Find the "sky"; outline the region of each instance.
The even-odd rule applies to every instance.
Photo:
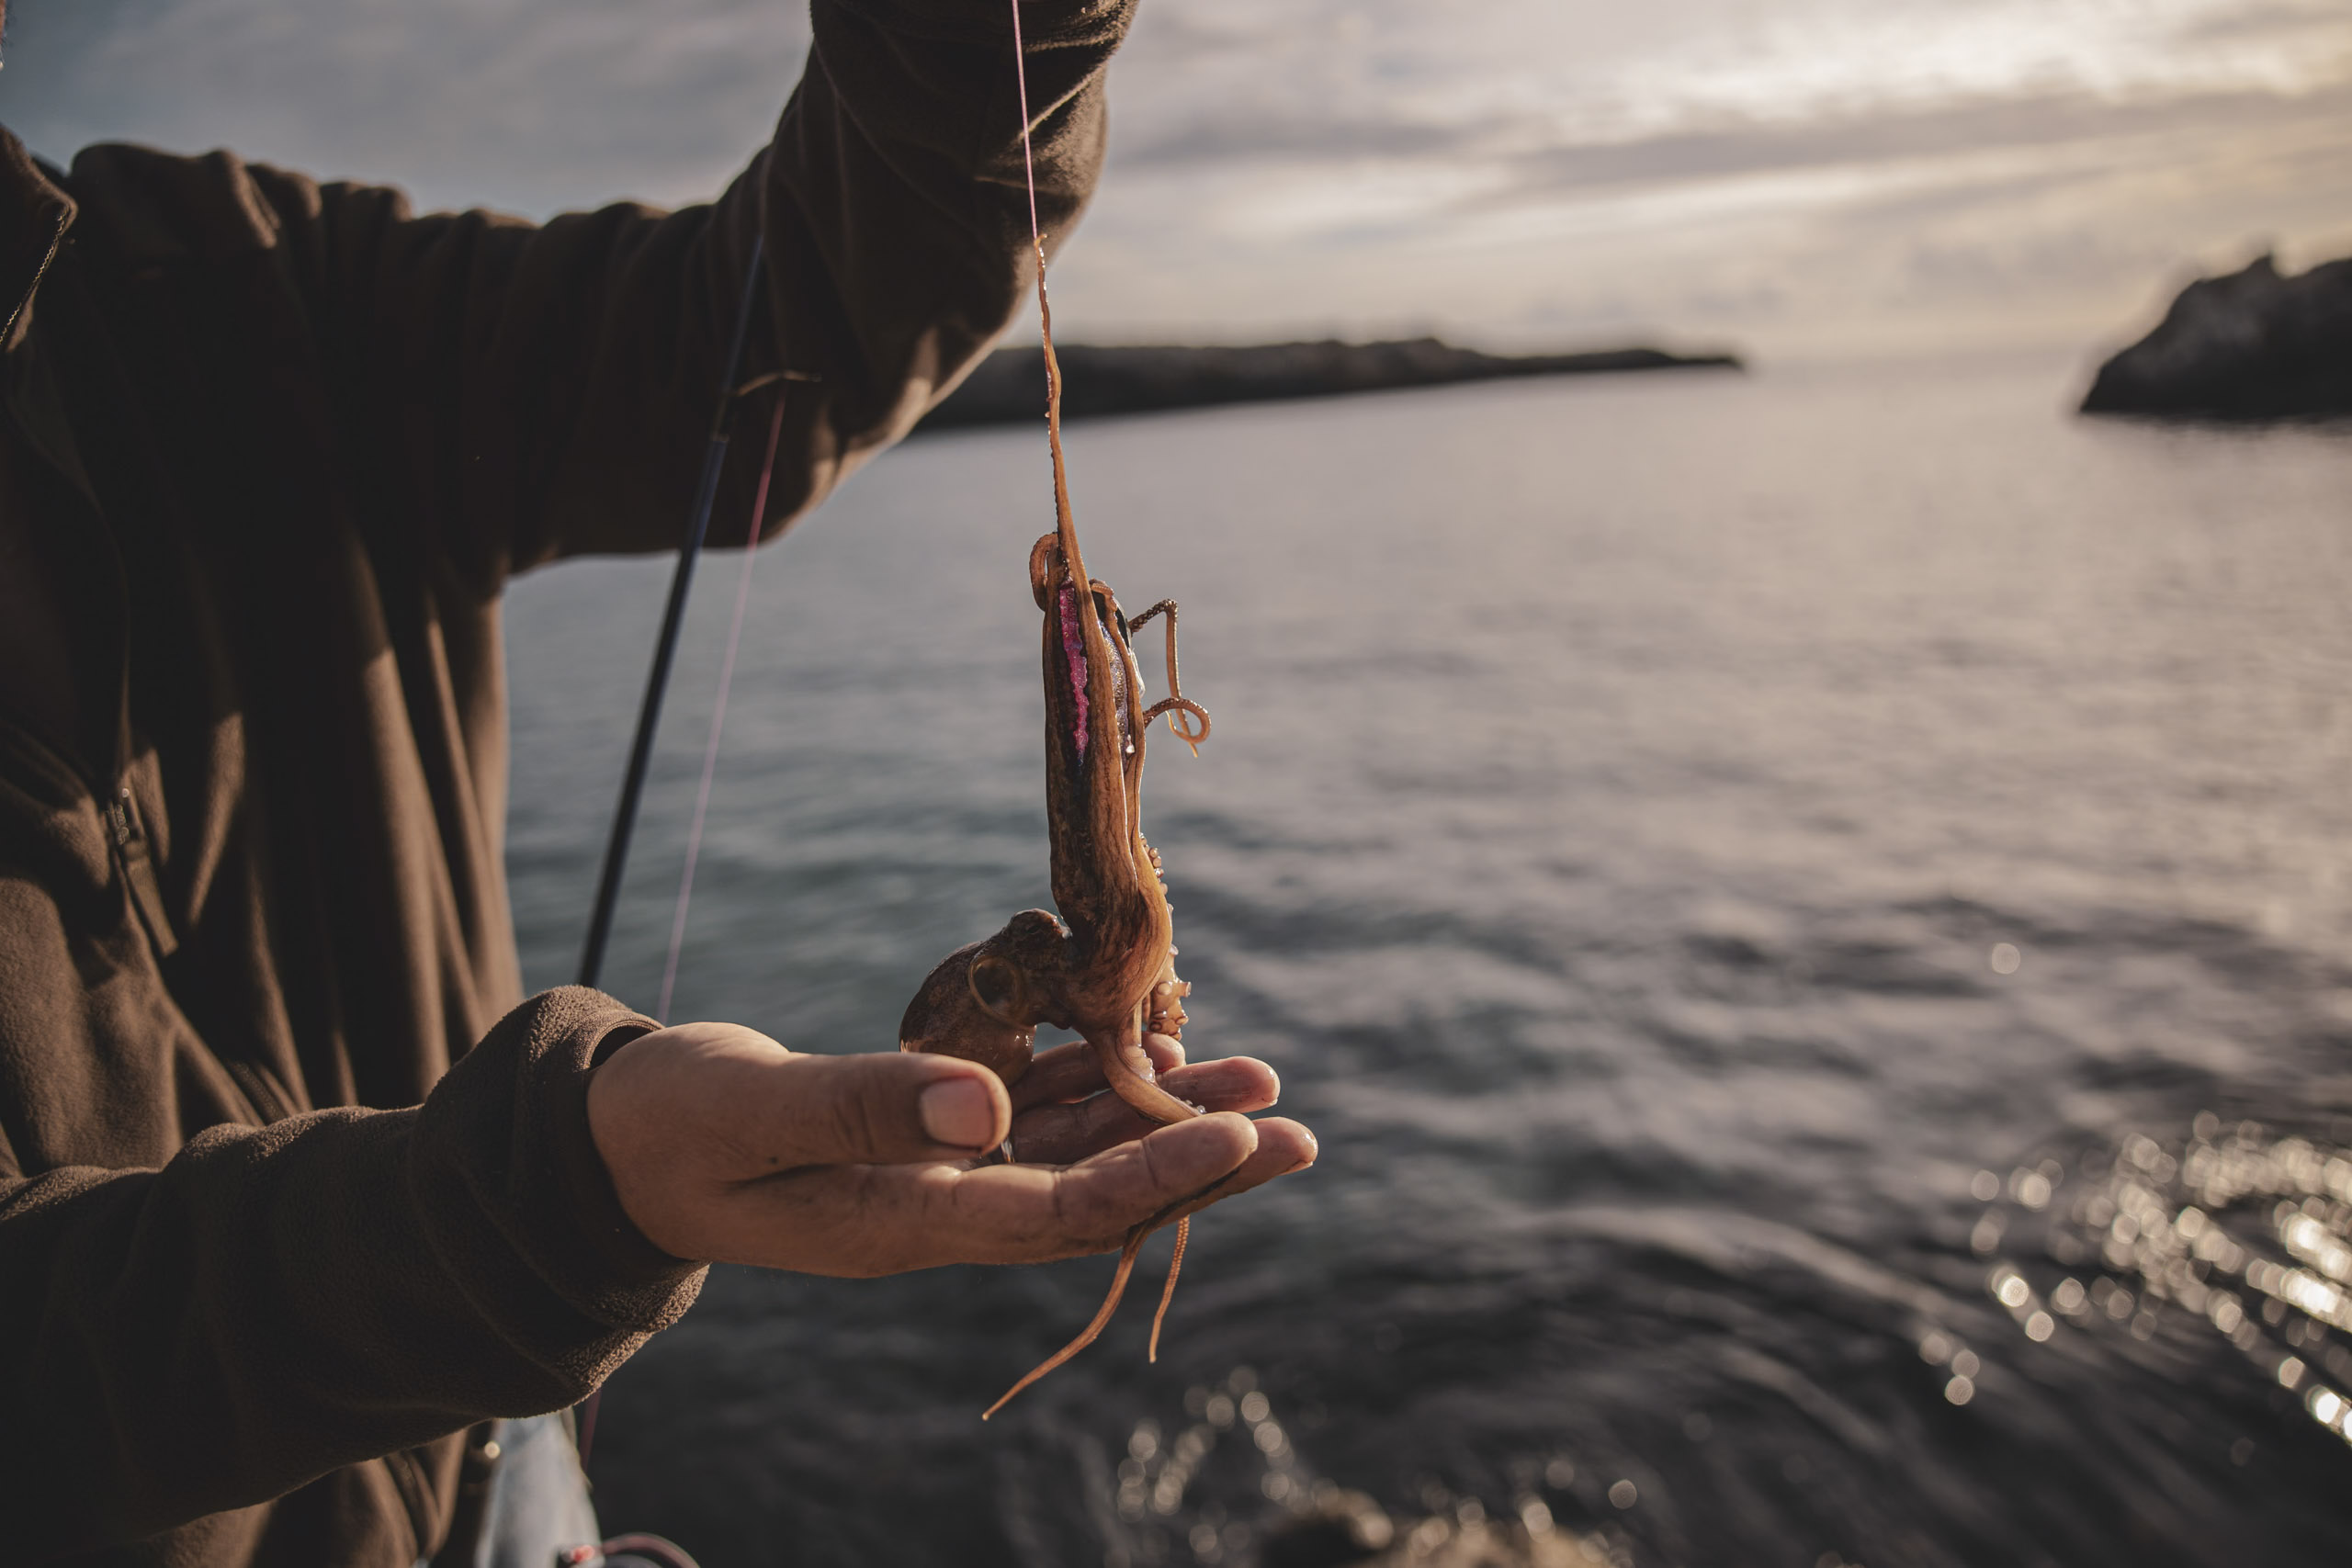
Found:
[[[1436,333],[1477,346],[1728,345],[1770,359],[2112,347],[2144,330],[2181,283],[2274,249],[2290,270],[2352,252],[2352,4],[2337,0],[1149,0],[1113,73],[1112,156],[1100,197],[1055,270],[1056,322],[1071,342],[1241,341]],[[807,49],[806,12],[789,0],[12,0],[0,119],[51,157],[99,139],[236,151],[322,175],[398,182],[430,207],[483,204],[537,216],[623,195],[673,204],[714,192],[765,134]]]

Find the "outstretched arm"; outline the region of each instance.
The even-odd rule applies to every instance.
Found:
[[[212,336],[270,355],[269,392],[299,391],[299,417],[331,426],[347,504],[380,560],[402,558],[478,602],[493,596],[509,575],[564,554],[662,550],[680,543],[755,241],[767,256],[742,379],[791,375],[752,394],[753,425],[785,397],[785,436],[763,523],[768,535],[813,506],[854,467],[896,439],[952,387],[1018,310],[1034,279],[1009,0],[811,0],[812,47],[774,136],[715,202],[663,212],[627,202],[537,224],[482,210],[416,216],[397,189],[318,182],[220,153],[192,160],[119,144],[85,150],[67,182],[82,208],[76,229],[120,294],[145,277],[194,278]],[[1021,0],[1040,218],[1051,243],[1065,235],[1092,189],[1103,152],[1103,73],[1130,20],[1134,0]],[[718,513],[731,535],[753,498],[755,457],[740,452],[724,475]],[[168,288],[156,333],[184,329]]]
[[[441,548],[484,582],[559,554],[664,549],[678,543],[754,238],[763,236],[767,265],[744,379],[788,370],[793,379],[753,395],[753,429],[779,394],[786,399],[785,438],[763,525],[771,532],[814,505],[852,468],[900,435],[960,378],[1018,310],[1034,276],[1008,0],[813,0],[811,52],[773,140],[714,204],[665,214],[629,205],[560,218],[540,228],[478,213],[413,220],[391,192],[332,187],[324,194],[320,310],[342,323],[353,377],[344,423],[358,440],[397,443],[379,468],[416,484],[402,512],[438,531]],[[1042,223],[1058,239],[1091,193],[1103,152],[1102,73],[1128,22],[1132,0],[1023,0]],[[729,467],[717,513],[731,533],[751,502],[755,454],[740,452]]]

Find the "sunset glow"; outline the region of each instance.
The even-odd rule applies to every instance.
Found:
[[[1438,332],[1501,346],[1662,336],[1796,357],[1984,346],[2091,348],[2133,331],[2183,277],[2278,246],[2290,267],[2352,250],[2352,13],[2327,0],[1941,0],[1909,4],[1679,0],[1642,9],[1512,0],[1470,8],[1388,0],[1149,0],[1114,73],[1113,169],[1058,281],[1073,335],[1100,341]],[[806,49],[806,21],[794,5],[700,0],[652,9],[617,0],[330,0],[296,8],[280,0],[22,0],[0,114],[51,156],[109,136],[188,148],[222,144],[322,173],[398,181],[432,205],[488,203],[538,214],[625,194],[677,203],[715,189],[761,137]]]

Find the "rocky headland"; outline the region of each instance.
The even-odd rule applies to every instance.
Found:
[[[2352,257],[2326,263],[2296,276],[2282,276],[2267,254],[2235,274],[2194,281],[2176,299],[2161,323],[2143,339],[2112,356],[2100,368],[2081,407],[2085,412],[2235,421],[2352,414]]]
[[[1246,346],[1062,346],[1057,351],[1065,379],[1063,413],[1067,420],[1250,401],[1283,400],[1511,378],[1702,367],[1740,369],[1741,362],[1731,354],[1678,355],[1649,347],[1550,355],[1497,355],[1423,339],[1363,344],[1326,341]],[[923,431],[1040,419],[1046,397],[1041,352],[1034,347],[998,349],[921,423]]]

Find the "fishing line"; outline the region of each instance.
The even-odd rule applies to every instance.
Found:
[[[1091,581],[1079,550],[1069,496],[1065,457],[1060,434],[1061,376],[1053,342],[1042,229],[1038,212],[1030,121],[1030,103],[1025,76],[1025,52],[1020,23],[1019,0],[1010,0],[1014,48],[1025,185],[1034,254],[1036,262],[1036,288],[1043,362],[1047,380],[1047,426],[1057,510],[1057,532],[1061,537],[1068,570],[1083,596],[1083,585]],[[1089,638],[1090,657],[1100,656],[1095,640]]]
[[[734,619],[727,629],[727,657],[719,665],[719,697],[710,712],[710,738],[703,745],[703,782],[694,796],[694,824],[687,831],[687,868],[677,882],[677,909],[671,919],[671,957],[661,970],[661,1005],[653,1013],[662,1023],[671,1021],[671,987],[677,983],[677,953],[687,939],[687,902],[694,895],[694,864],[703,850],[703,814],[710,808],[710,781],[719,760],[719,733],[727,725],[727,688],[734,680],[734,655],[743,637],[743,613],[751,604],[751,565],[760,552],[760,521],[767,517],[767,488],[776,475],[776,448],[783,441],[783,385],[794,376],[762,376],[759,381],[730,393],[736,398],[773,380],[776,385],[776,409],[767,422],[767,454],[760,464],[760,483],[751,498],[751,522],[743,525],[743,566],[736,576]],[[584,1468],[595,1439],[595,1416],[605,1402],[605,1389],[595,1386],[579,1404],[579,1454]]]
[[[605,951],[694,572],[709,524],[739,401],[739,383],[764,258],[764,233],[755,236],[718,393],[718,403],[686,532],[673,574],[605,852],[577,982],[591,988],[598,985]]]
[[[723,413],[721,426],[715,430],[696,507],[696,523],[682,553],[628,776],[603,876],[582,984],[594,985],[616,894],[650,740],[677,637],[677,622],[692,565],[707,530],[718,470],[725,454],[729,416]],[[778,394],[749,527],[673,915],[658,1004],[652,1016],[668,1022],[741,636],[745,621],[757,543],[782,430],[784,398]],[[1026,196],[1033,247],[1037,259],[1041,332],[1050,378],[1057,384],[1058,373],[1053,363],[1041,224],[1038,212],[1019,0],[1011,1]],[[730,355],[724,407],[731,408],[753,294],[748,281]],[[1058,489],[1062,463],[1057,431],[1053,452]],[[756,279],[762,251],[755,245],[752,269]]]
[[[780,381],[767,442],[746,532],[736,592],[676,900],[658,1006],[652,1016],[663,1023],[668,1022],[686,925],[690,902],[741,638],[745,623],[759,538],[782,432],[786,398]]]
[[[1047,426],[1057,510],[1057,523],[1074,591],[1082,597],[1091,580],[1079,551],[1068,490],[1067,467],[1060,432],[1062,380],[1053,340],[1042,229],[1038,209],[1020,0],[1008,0],[1014,49],[1025,188],[1037,274],[1036,283],[1042,356],[1047,380]],[[1123,1248],[1111,1291],[1092,1323],[1069,1346],[1022,1380],[981,1416],[986,1421],[1015,1395],[1085,1348],[1101,1332],[1120,1302],[1142,1240],[1158,1226],[1149,1219]],[[1177,1220],[1175,1244],[1150,1334],[1148,1360],[1156,1363],[1160,1337],[1189,1242],[1190,1214]],[[1172,600],[1146,612],[1146,617],[1164,608],[1169,615],[1169,675],[1173,701],[1199,715],[1202,722],[1197,736],[1176,731],[1175,713],[1170,714],[1170,727],[1196,750],[1198,740],[1207,738],[1206,716],[1195,705],[1183,703],[1177,686],[1174,636],[1175,606]]]
[[[707,533],[739,403],[747,388],[739,384],[764,261],[764,233],[756,237],[737,308],[704,462],[668,596],[603,864],[582,961],[579,985],[594,987],[600,974],[696,560]],[[663,985],[662,1013],[667,1011],[702,821],[726,699],[725,680],[731,676],[757,541],[781,431],[786,390],[779,384],[766,456],[746,535],[745,558],[701,787]],[[576,1406],[576,1449],[583,1472],[593,1447],[603,1390],[601,1384]],[[756,383],[793,378],[783,373]]]
[[[1040,305],[1044,306],[1045,286],[1045,266],[1037,204],[1030,127],[1030,101],[1025,81],[1025,50],[1023,40],[1019,6],[1021,0],[1009,0],[1015,56],[1026,192],[1033,243],[1038,255]]]

